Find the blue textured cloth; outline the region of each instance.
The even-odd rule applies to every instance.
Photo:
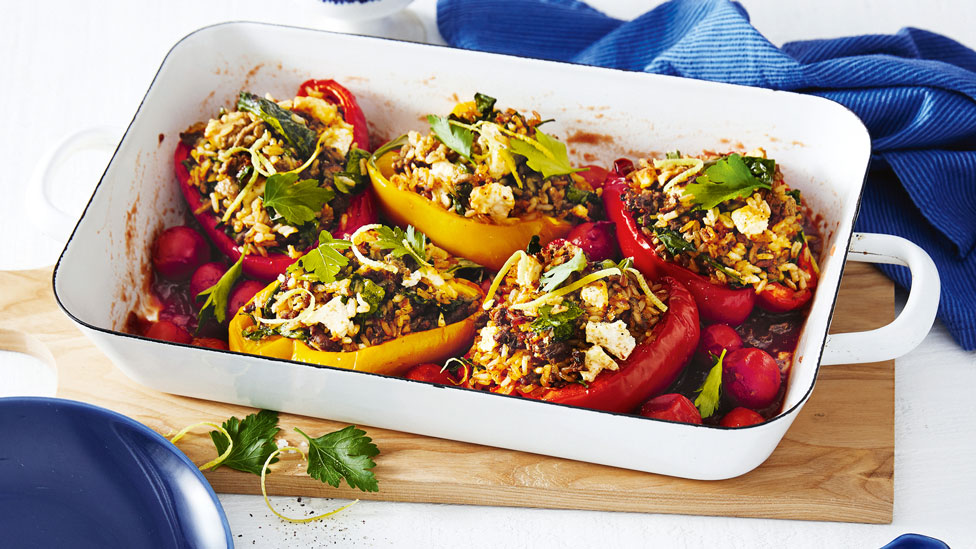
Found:
[[[743,7],[726,0],[670,0],[628,23],[611,18],[576,0],[439,0],[437,17],[440,32],[448,43],[457,47],[808,93],[834,100],[853,110],[870,130],[873,145],[872,166],[855,229],[907,237],[929,252],[938,266],[943,284],[939,315],[963,348],[976,349],[976,176],[976,53],[947,37],[908,27],[895,34],[793,42],[777,49],[752,26]],[[910,273],[903,267],[884,266],[884,271],[903,287],[910,287]]]

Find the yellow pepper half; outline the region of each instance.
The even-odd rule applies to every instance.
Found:
[[[316,350],[299,340],[273,336],[257,341],[250,340],[242,336],[243,330],[256,324],[251,316],[243,311],[243,306],[231,320],[229,326],[229,347],[232,351],[334,367],[401,377],[410,368],[421,363],[434,362],[439,363],[451,357],[463,354],[474,341],[477,312],[462,320],[445,326],[401,336],[377,345],[350,352],[330,352]],[[484,295],[479,287],[466,281],[454,280],[455,287],[469,296],[479,300]],[[252,300],[264,301],[273,291],[278,282],[274,282],[255,295]]]
[[[572,228],[571,222],[536,213],[529,217],[509,219],[510,223],[499,224],[485,223],[450,212],[419,194],[399,188],[388,179],[392,174],[393,150],[368,163],[368,170],[378,202],[387,218],[400,225],[411,225],[428,236],[432,241],[452,254],[472,260],[496,272],[514,252],[526,247],[534,235],[540,236],[540,244],[544,245],[557,238],[565,237]]]

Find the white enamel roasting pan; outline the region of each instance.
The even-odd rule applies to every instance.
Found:
[[[888,235],[851,234],[871,151],[868,133],[857,117],[843,107],[817,97],[669,77],[588,67],[256,23],[227,23],[201,29],[180,40],[166,56],[64,250],[54,273],[54,292],[61,307],[117,366],[135,381],[161,391],[688,478],[719,479],[742,475],[768,458],[812,392],[819,365],[878,361],[906,354],[924,338],[933,321],[939,293],[938,273],[927,255],[908,241]],[[822,214],[825,241],[821,280],[798,345],[781,415],[763,424],[738,430],[681,424],[582,409],[412,381],[150,340],[121,332],[128,311],[138,308],[148,282],[149,247],[160,229],[185,222],[185,208],[173,176],[172,155],[180,130],[232,104],[241,89],[287,98],[308,78],[335,78],[354,92],[367,116],[374,142],[424,127],[423,115],[448,112],[456,101],[480,92],[499,98],[499,104],[555,118],[548,131],[569,141],[576,162],[610,164],[614,159],[677,149],[687,153],[763,146],[814,210]],[[870,332],[826,336],[845,260],[903,264],[911,268],[914,284],[905,309],[891,325]]]

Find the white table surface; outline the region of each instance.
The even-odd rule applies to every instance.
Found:
[[[325,546],[380,547],[448,546],[479,547],[705,546],[712,547],[880,547],[901,533],[916,532],[938,537],[954,547],[976,547],[976,426],[976,353],[962,351],[939,322],[921,346],[896,362],[896,434],[894,522],[888,526],[775,520],[375,502],[363,501],[331,519],[311,524],[290,524],[273,517],[258,496],[220,495],[238,547]],[[314,27],[327,26],[309,0],[275,2],[182,0],[154,3],[110,0],[97,2],[69,1],[4,2],[0,24],[0,103],[4,110],[0,145],[5,171],[0,183],[0,227],[3,237],[0,270],[35,268],[54,263],[65,239],[40,236],[24,206],[25,189],[44,152],[61,138],[83,128],[105,125],[122,128],[129,122],[166,51],[183,36],[199,27],[226,20],[256,20]],[[921,2],[910,0],[830,0],[794,2],[743,0],[755,26],[774,42],[865,33],[890,33],[908,25],[940,32],[976,49],[976,2],[965,0]],[[90,154],[67,166],[60,206],[79,214],[108,158]],[[418,0],[408,9],[424,23],[429,42],[441,42],[434,23],[435,0]],[[332,508],[346,502],[338,500],[275,498],[276,504],[293,512]],[[657,2],[591,2],[618,17],[633,17]]]

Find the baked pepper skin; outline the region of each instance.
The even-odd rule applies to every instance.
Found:
[[[184,163],[190,156],[190,147],[181,141],[177,145],[174,155],[174,167],[181,192],[190,209],[208,237],[218,250],[233,262],[239,258],[241,254],[238,244],[219,227],[219,219],[210,208],[204,207],[203,202],[205,198],[200,191],[189,184],[189,172]],[[317,90],[325,100],[335,103],[343,108],[346,119],[354,128],[354,140],[369,143],[365,119],[352,94],[342,86],[330,80],[310,80],[300,86],[299,95],[316,95],[309,90]],[[353,232],[362,225],[375,223],[377,218],[371,195],[366,190],[351,198],[351,203],[340,220],[338,232],[343,237]],[[273,280],[296,260],[285,254],[271,254],[264,256],[255,254],[246,256],[243,263],[244,274],[262,280]]]
[[[298,96],[309,96],[320,97],[328,102],[336,105],[342,110],[343,118],[346,122],[353,126],[354,145],[365,150],[370,150],[368,128],[365,116],[355,97],[348,89],[331,79],[310,79],[299,86]]]
[[[701,318],[709,323],[720,322],[735,326],[741,324],[751,312],[756,302],[756,294],[751,287],[737,289],[712,283],[709,278],[661,258],[648,238],[641,230],[631,212],[626,208],[622,198],[626,185],[624,178],[626,171],[619,168],[623,162],[618,161],[618,169],[608,179],[604,187],[603,199],[608,219],[614,222],[621,252],[624,257],[632,257],[636,268],[650,279],[657,279],[663,276],[670,276],[680,281],[695,298]]]
[[[804,244],[804,248],[800,253],[800,258],[797,263],[799,268],[809,274],[810,278],[807,283],[807,288],[800,290],[794,290],[782,284],[776,283],[767,284],[761,293],[757,294],[757,304],[762,308],[770,312],[779,313],[795,310],[807,304],[813,296],[813,292],[818,282],[818,276],[808,257],[808,245]]]
[[[632,412],[645,401],[666,389],[690,361],[697,347],[700,334],[698,310],[694,299],[689,291],[678,281],[670,277],[666,277],[660,280],[669,290],[668,310],[653,330],[652,337],[636,347],[626,360],[620,362],[618,371],[603,370],[589,386],[574,384],[555,389],[540,389],[524,396],[545,401],[599,410],[622,413]]]
[[[401,377],[409,369],[418,364],[429,362],[441,362],[450,357],[459,355],[469,348],[475,338],[477,313],[462,320],[446,326],[409,334],[353,352],[330,352],[316,350],[301,341],[280,336],[273,336],[256,342],[243,337],[242,331],[255,324],[251,316],[243,312],[243,306],[231,320],[229,326],[229,348],[233,351],[274,358],[285,359],[313,364]],[[277,284],[273,282],[252,299],[264,299],[273,292]],[[480,288],[470,283],[472,295],[482,296]]]
[[[416,193],[400,189],[388,179],[392,172],[392,160],[395,150],[367,164],[373,188],[380,207],[387,218],[400,225],[411,225],[428,236],[432,241],[452,254],[467,258],[493,270],[499,270],[515,250],[524,249],[534,235],[538,235],[542,246],[557,238],[565,237],[573,227],[568,221],[540,215],[532,219],[511,219],[512,223],[502,224],[482,223],[447,211],[439,205]]]

